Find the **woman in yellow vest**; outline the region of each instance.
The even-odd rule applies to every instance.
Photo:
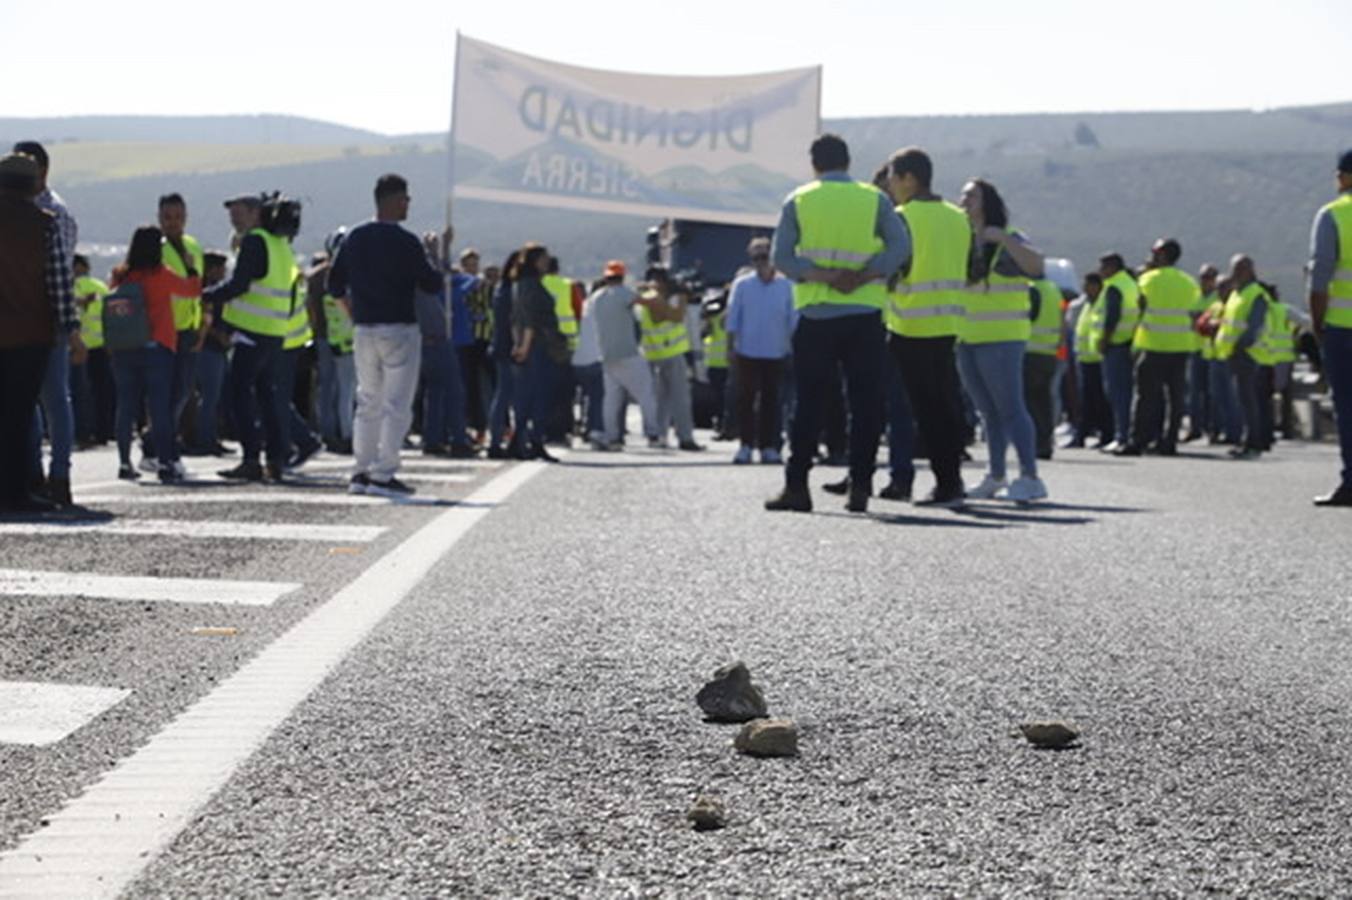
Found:
[[[987,500],[1001,493],[1008,499],[1025,504],[1049,496],[1038,474],[1035,429],[1025,401],[1023,382],[1023,357],[1032,330],[1030,280],[1043,276],[1043,256],[1010,227],[1007,207],[995,187],[981,179],[975,179],[964,185],[960,203],[970,219],[975,237],[964,319],[960,330],[957,357],[959,374],[983,421],[989,450],[988,471],[980,484],[966,492],[968,497]],[[1011,483],[1006,482],[1006,450],[1011,441],[1016,449],[1021,475]]]
[[[111,290],[106,283],[91,276],[88,258],[80,253],[73,256],[74,290],[81,317],[81,335],[88,352],[84,364],[72,364],[71,389],[75,420],[77,447],[82,449],[112,440],[116,391],[109,357],[104,346],[102,317],[103,299]]]

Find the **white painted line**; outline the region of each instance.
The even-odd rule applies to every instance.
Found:
[[[494,469],[503,467],[504,462],[495,460],[475,459],[456,459],[414,456],[410,458],[401,458],[399,472],[401,476],[411,469],[468,469],[483,468]],[[308,463],[297,471],[297,475],[312,471],[340,471],[347,473],[352,471],[353,466],[350,460],[317,460]]]
[[[131,692],[123,689],[47,683],[0,681],[0,743],[45,746],[58,742],[128,696]]]
[[[131,884],[284,720],[422,579],[444,555],[497,505],[547,467],[533,463],[511,468],[476,491],[463,504],[438,515],[177,718],[73,801],[49,818],[49,826],[31,834],[0,857],[0,896],[115,898]],[[108,816],[109,810],[130,814]]]
[[[447,484],[468,483],[476,480],[479,476],[466,473],[445,473],[410,471],[401,469],[397,474],[397,478],[406,482],[437,484]]]
[[[123,536],[166,536],[188,539],[230,539],[304,541],[346,543],[361,543],[373,541],[388,529],[381,526],[371,526],[210,521],[185,521],[150,519],[115,519],[105,522],[0,522],[0,535],[49,537],[54,536],[100,534]]]
[[[115,576],[14,569],[0,569],[0,596],[77,596],[100,599],[256,606],[270,606],[282,597],[300,588],[300,583],[289,583],[139,576]]]
[[[360,495],[351,495],[341,491],[291,490],[248,492],[235,492],[223,490],[189,490],[178,492],[139,492],[127,494],[92,495],[80,498],[83,504],[172,505],[223,504],[280,504],[350,506],[387,506],[390,502],[384,498]]]

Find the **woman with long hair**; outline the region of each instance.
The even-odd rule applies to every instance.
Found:
[[[957,362],[960,376],[983,421],[989,452],[988,471],[980,484],[966,493],[969,498],[988,499],[1001,494],[1011,501],[1027,503],[1047,497],[1047,488],[1038,476],[1035,428],[1024,399],[1023,357],[1031,331],[1032,303],[1030,280],[1043,277],[1043,256],[1009,225],[1008,209],[995,187],[983,179],[973,179],[964,186],[960,200],[975,234],[967,294],[966,313],[957,344]],[[1006,454],[1009,442],[1014,444],[1020,467],[1020,476],[1011,483],[1006,478]]]
[[[493,329],[489,352],[496,373],[489,415],[489,443],[487,454],[490,459],[504,459],[513,455],[503,443],[517,387],[512,352],[515,343],[512,313],[515,271],[520,255],[520,250],[511,252],[502,266],[500,279],[494,290],[491,303]],[[524,434],[517,434],[513,442],[524,439]]]
[[[550,265],[550,254],[545,246],[531,243],[522,248],[514,270],[512,317],[515,340],[511,358],[521,367],[517,371],[516,428],[523,441],[517,442],[518,456],[552,462],[557,460],[545,450],[544,443],[555,379],[561,366],[569,363],[570,355],[567,342],[560,330],[553,297],[540,281]]]
[[[163,232],[156,226],[144,226],[136,230],[131,240],[125,262],[113,271],[113,287],[133,283],[142,289],[152,339],[142,347],[113,351],[111,355],[117,394],[115,432],[119,455],[118,478],[134,481],[138,476],[130,458],[133,428],[143,406],[148,406],[152,443],[159,466],[158,477],[163,484],[182,481],[184,477],[176,446],[171,403],[174,355],[178,343],[172,308],[173,296],[198,296],[201,292],[201,276],[188,264],[187,277],[180,277],[162,264]]]

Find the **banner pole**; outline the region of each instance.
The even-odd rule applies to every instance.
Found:
[[[455,46],[453,70],[452,105],[447,145],[447,189],[445,218],[447,227],[453,226],[453,205],[455,190],[456,128],[456,119],[459,105],[456,95],[460,87],[461,33],[457,27],[455,38]]]

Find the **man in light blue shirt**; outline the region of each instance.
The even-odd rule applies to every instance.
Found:
[[[780,464],[779,386],[798,316],[794,308],[792,282],[777,273],[770,261],[770,240],[758,237],[747,247],[753,270],[735,280],[731,288],[726,327],[730,340],[733,364],[736,368],[737,420],[741,443],[733,463],[751,463],[753,451],[759,449],[762,463]]]

